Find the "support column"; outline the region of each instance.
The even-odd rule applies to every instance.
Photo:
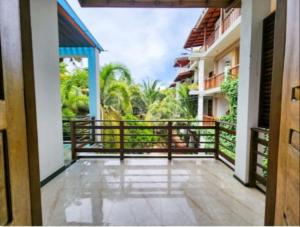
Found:
[[[200,59],[198,65],[198,81],[199,85],[198,103],[198,111],[197,116],[199,120],[203,120],[203,114],[204,96],[204,66],[205,64],[204,59]]]
[[[249,165],[250,143],[250,129],[257,126],[258,120],[259,92],[260,80],[262,36],[263,19],[270,14],[270,0],[243,0],[241,12],[242,14],[240,46],[240,51],[241,55],[240,60],[240,72],[238,96],[237,125],[236,151],[235,166],[235,176],[243,182],[248,184],[249,178]]]
[[[89,108],[90,116],[96,118],[96,120],[100,120],[100,94],[99,73],[99,54],[98,50],[94,48],[90,48],[88,56],[88,64],[89,84]]]
[[[60,57],[86,57],[88,60],[88,69],[89,97],[89,112],[91,117],[95,117],[96,121],[101,119],[100,100],[100,95],[99,72],[99,53],[98,49],[91,47],[60,47],[59,50]]]

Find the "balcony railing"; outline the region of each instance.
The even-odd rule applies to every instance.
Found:
[[[221,85],[224,80],[224,72],[219,74],[218,74],[211,77],[205,80],[204,89],[206,90],[214,88],[220,87]]]
[[[250,161],[250,185],[258,187],[261,190],[265,192],[266,191],[267,173],[268,164],[269,142],[269,132],[267,129],[259,128],[252,128],[251,131],[251,140]]]
[[[205,44],[205,49],[208,49],[220,36],[220,27],[218,26],[210,35],[207,39],[205,43],[206,45]]]
[[[206,90],[214,88],[220,87],[225,78],[225,72],[218,74],[206,79],[205,81],[204,88]],[[229,73],[231,77],[231,78],[236,79],[238,78],[239,72],[239,65],[236,65],[231,68]]]
[[[178,157],[206,157],[210,158],[214,157],[219,159],[230,165],[234,164],[235,136],[235,129],[234,125],[222,122],[211,121],[207,122],[199,121],[106,121],[84,120],[71,121],[72,143],[72,156],[73,160],[83,157],[116,157],[121,159],[133,157],[140,157],[150,153],[159,155],[150,157],[156,157],[172,159]]]
[[[218,26],[210,35],[207,39],[205,43],[205,49],[207,49],[215,43],[224,32],[228,30],[233,23],[239,18],[241,14],[241,10],[238,8],[234,8],[236,9],[233,9],[231,13],[230,13],[220,22],[221,26]]]
[[[190,69],[190,64],[187,65],[183,67],[178,68],[177,73],[176,71],[176,75],[178,75],[182,73],[188,72]]]
[[[230,74],[234,79],[238,79],[237,78],[239,74],[239,65],[237,65],[233,66],[230,70]]]
[[[76,116],[72,117],[63,117],[62,125],[63,127],[63,143],[66,144],[71,144],[71,121],[77,120],[86,121],[87,121],[86,124],[93,122],[95,119],[94,117],[84,116]]]
[[[204,125],[208,125],[206,126],[213,124],[214,124],[215,118],[212,116],[207,115],[203,115],[203,117]]]

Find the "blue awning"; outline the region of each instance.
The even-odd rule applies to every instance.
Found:
[[[103,49],[96,39],[94,37],[87,28],[74,11],[71,7],[66,0],[58,0],[58,12],[59,34],[59,47],[92,47],[96,48],[100,51],[103,51]]]

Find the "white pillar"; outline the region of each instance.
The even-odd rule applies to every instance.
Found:
[[[39,155],[40,173],[41,181],[48,177],[59,169],[64,166],[62,123],[60,92],[59,60],[58,47],[59,49],[58,30],[57,1],[53,0],[42,1],[40,0],[31,0],[30,3],[31,19],[32,37],[35,85],[37,123],[38,143]]]
[[[242,0],[242,7],[241,12],[242,16],[240,46],[240,74],[238,95],[237,126],[236,152],[235,165],[235,176],[245,183],[248,183],[249,176],[249,161],[250,139],[250,128],[257,126],[258,120],[259,91],[261,62],[262,32],[263,19],[270,14],[270,0]]]
[[[197,115],[199,120],[203,120],[203,114],[204,96],[204,75],[205,71],[204,70],[205,64],[204,59],[200,59],[198,65],[198,83],[199,85],[198,90],[199,88],[198,97],[198,111]]]

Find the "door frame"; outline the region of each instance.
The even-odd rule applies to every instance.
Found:
[[[35,225],[42,225],[40,186],[39,171],[38,146],[37,130],[36,111],[33,63],[30,14],[30,0],[19,0],[20,4],[20,19],[22,42],[22,60],[23,64],[22,68],[23,72],[26,121],[27,142],[29,167],[30,185],[32,224]],[[279,134],[280,119],[281,107],[281,100],[283,73],[283,69],[285,40],[286,5],[287,0],[277,0],[277,8],[276,12],[274,46],[277,46],[274,50],[273,65],[272,91],[271,98],[270,125],[270,142],[269,155],[270,153],[268,170],[269,174],[267,184],[266,201],[265,224],[270,225],[274,225],[275,203],[276,198],[277,168],[277,161]]]
[[[277,182],[277,172],[278,154],[279,146],[280,130],[281,108],[282,89],[283,75],[285,52],[285,47],[287,6],[287,0],[277,0],[276,5],[275,25],[274,32],[274,42],[273,61],[271,93],[271,97],[269,126],[269,144],[268,173],[266,189],[265,219],[264,224],[269,226],[270,225],[274,225],[275,213],[276,194]]]
[[[36,111],[34,82],[33,61],[31,32],[30,11],[30,0],[1,0],[1,12],[5,12],[1,18],[1,33],[2,57],[6,107],[7,133],[7,149],[9,169],[11,204],[9,204],[11,213],[11,219],[9,224],[18,225],[42,225],[42,219],[39,166],[37,130]]]
[[[32,225],[42,225],[42,218],[41,195],[40,173],[39,166],[38,136],[37,129],[36,101],[34,73],[33,54],[32,40],[31,27],[30,4],[30,0],[20,0],[20,17],[21,25],[22,47],[23,76],[24,87],[25,105],[26,118],[27,136],[28,157],[29,165],[30,187],[31,206],[32,220]]]

